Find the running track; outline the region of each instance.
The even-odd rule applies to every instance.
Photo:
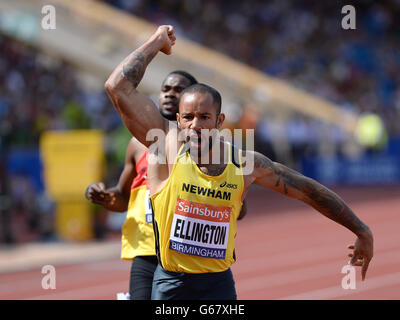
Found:
[[[239,299],[400,299],[400,187],[383,187],[379,188],[347,188],[335,189],[363,221],[371,227],[375,237],[375,254],[370,264],[366,281],[362,282],[359,267],[356,275],[357,281],[355,290],[344,290],[341,286],[342,278],[346,275],[341,273],[342,267],[349,262],[347,245],[353,243],[355,239],[352,233],[299,202],[280,195],[255,189],[248,196],[248,216],[242,221],[238,221],[238,234],[236,242],[237,261],[232,268],[234,274]],[[115,299],[118,292],[128,292],[128,283],[130,263],[116,259],[98,262],[56,266],[57,280],[55,290],[45,290],[41,288],[42,273],[40,269],[14,273],[0,274],[0,299]]]

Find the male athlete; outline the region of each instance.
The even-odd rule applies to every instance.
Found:
[[[339,196],[319,183],[256,152],[239,150],[227,142],[212,138],[204,129],[221,129],[225,116],[221,112],[221,97],[215,89],[203,84],[196,84],[183,90],[179,99],[179,112],[176,126],[162,118],[149,98],[136,90],[148,65],[159,51],[169,55],[176,40],[172,26],[160,26],[147,42],[132,53],[117,67],[104,86],[126,126],[139,141],[148,147],[159,145],[161,141],[148,141],[145,136],[152,128],[165,133],[165,161],[159,161],[161,153],[149,155],[148,178],[154,217],[153,222],[155,232],[156,248],[159,264],[154,274],[152,294],[152,299],[236,299],[236,291],[230,267],[235,261],[234,239],[236,235],[236,221],[244,198],[250,185],[254,183],[304,202],[332,220],[346,227],[357,236],[354,246],[347,247],[353,249],[351,265],[362,266],[362,279],[364,280],[373,252],[373,233],[352,211]],[[216,153],[220,162],[209,161]],[[254,168],[244,176],[244,168]]]
[[[116,212],[123,212],[128,211],[122,230],[122,243],[121,258],[125,260],[132,260],[130,279],[129,292],[131,300],[149,300],[151,296],[151,291],[154,271],[157,265],[157,259],[154,246],[154,235],[152,223],[152,213],[149,207],[147,181],[148,149],[133,137],[127,146],[124,168],[116,186],[106,189],[105,184],[101,182],[92,184],[87,188],[86,197],[92,202],[100,205],[109,210]],[[193,76],[186,72],[177,70],[172,72],[164,79],[159,96],[159,112],[166,120],[175,121],[178,110],[178,101],[179,95],[183,89],[198,82]]]

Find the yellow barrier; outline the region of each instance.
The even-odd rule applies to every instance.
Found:
[[[87,240],[93,237],[93,229],[92,214],[90,208],[90,203],[84,198],[84,193],[88,185],[93,182],[101,181],[103,175],[104,161],[103,141],[104,137],[102,132],[94,130],[75,130],[73,131],[50,131],[46,132],[41,136],[40,145],[41,154],[43,165],[43,172],[46,189],[51,198],[57,202],[56,230],[58,235],[67,240]]]

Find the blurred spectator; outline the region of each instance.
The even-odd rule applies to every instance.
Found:
[[[361,114],[374,107],[385,123],[390,135],[400,135],[400,122],[393,120],[400,117],[399,98],[400,86],[399,82],[400,66],[398,31],[400,22],[394,18],[400,14],[400,5],[398,1],[375,2],[371,0],[360,2],[354,5],[357,13],[356,30],[342,30],[341,25],[341,8],[346,3],[336,2],[329,2],[277,0],[270,1],[252,0],[247,1],[197,0],[192,1],[154,0],[144,1],[104,0],[110,4],[157,24],[173,24],[178,33],[266,72],[271,75],[281,78],[298,87],[339,104],[346,108],[350,107]],[[295,127],[303,131],[298,135],[304,135],[301,119],[290,121],[290,136],[296,139],[301,139],[292,135]]]
[[[44,130],[76,129],[95,128],[105,131],[108,139],[106,148],[109,170],[107,179],[115,180],[119,175],[123,161],[121,155],[125,149],[126,143],[122,146],[120,135],[111,135],[110,132],[125,132],[119,116],[115,113],[103,89],[88,92],[82,89],[73,68],[66,63],[45,57],[34,49],[16,40],[2,36],[0,40],[0,158],[0,196],[1,200],[0,211],[0,242],[16,243],[34,240],[51,240],[56,238],[54,231],[55,204],[45,195],[40,175],[41,170],[38,149],[39,137]],[[95,234],[100,238],[104,238],[104,217],[97,213]]]

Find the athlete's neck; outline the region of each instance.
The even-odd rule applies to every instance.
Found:
[[[221,141],[220,142],[210,145],[208,152],[198,152],[201,154],[193,155],[191,152],[191,159],[195,162],[202,172],[213,176],[221,174],[226,166],[228,162],[229,152],[228,145]]]

